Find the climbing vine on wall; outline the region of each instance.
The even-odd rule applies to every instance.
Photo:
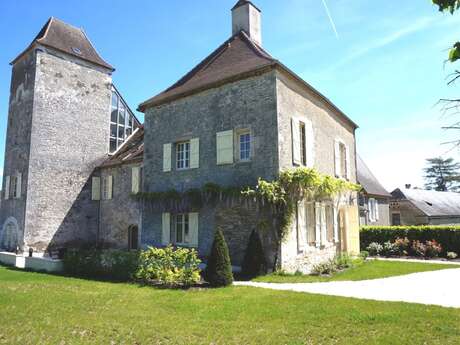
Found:
[[[147,203],[157,211],[180,212],[186,212],[192,210],[198,210],[206,204],[223,204],[229,207],[246,205],[248,207],[254,206],[258,209],[266,211],[273,217],[274,225],[278,232],[277,236],[280,240],[284,238],[290,226],[297,204],[302,201],[322,201],[340,198],[351,192],[360,190],[360,186],[344,180],[321,174],[313,169],[301,168],[283,171],[275,181],[268,181],[260,179],[255,187],[223,187],[213,183],[206,184],[200,189],[191,189],[181,193],[175,190],[162,192],[144,193],[137,193],[134,197]]]

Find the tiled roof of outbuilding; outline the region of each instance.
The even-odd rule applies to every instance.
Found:
[[[391,194],[387,192],[367,166],[359,155],[357,155],[357,176],[358,182],[363,188],[366,193],[374,196],[391,197]]]
[[[43,27],[26,50],[17,57],[12,63],[13,64],[26,52],[35,44],[39,44],[48,47],[53,48],[60,51],[111,70],[115,70],[111,65],[104,61],[98,53],[83,30],[70,25],[58,19],[51,17]]]
[[[141,125],[114,154],[107,159],[100,167],[103,168],[111,167],[115,166],[143,161],[144,145],[144,129],[142,125]]]
[[[397,189],[392,192],[393,198],[397,200],[405,199],[409,201],[429,217],[447,217],[460,216],[460,193],[448,192],[443,192],[431,190],[413,189]]]

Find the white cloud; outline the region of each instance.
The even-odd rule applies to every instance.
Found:
[[[367,54],[374,50],[382,48],[391,44],[404,37],[412,34],[422,30],[426,28],[432,24],[436,19],[432,17],[422,17],[417,20],[412,24],[397,31],[391,33],[381,38],[376,40],[370,44],[358,48],[353,52],[347,56],[340,60],[329,68],[330,70],[334,70],[342,66]]]

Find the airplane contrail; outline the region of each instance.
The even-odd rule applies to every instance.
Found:
[[[326,2],[326,0],[322,0],[324,6],[330,22],[335,34],[338,40],[339,36],[338,31],[337,32],[336,26],[330,12]]]

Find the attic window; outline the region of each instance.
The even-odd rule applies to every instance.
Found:
[[[82,53],[80,49],[76,47],[73,47],[71,48],[72,50],[75,54],[81,55]]]

